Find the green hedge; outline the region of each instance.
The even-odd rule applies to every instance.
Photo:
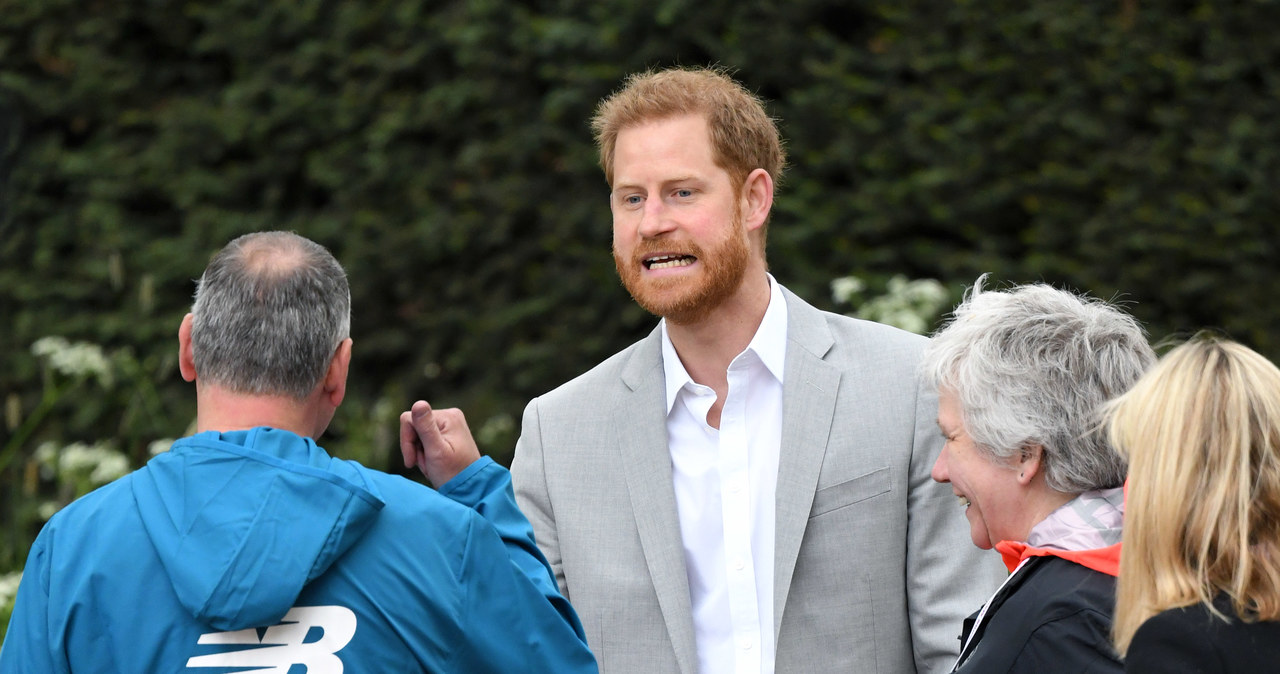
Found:
[[[47,334],[101,344],[120,369],[112,388],[66,381],[4,471],[7,513],[53,489],[30,460],[39,442],[114,440],[135,466],[145,460],[150,441],[184,434],[193,417],[193,391],[177,377],[174,334],[208,255],[240,232],[289,228],[330,246],[352,276],[356,348],[349,401],[326,443],[338,453],[396,470],[394,416],[416,396],[465,408],[491,454],[508,461],[523,404],[650,330],[654,321],[630,302],[612,269],[607,194],[586,126],[594,105],[629,73],[649,66],[723,64],[768,100],[785,133],[791,158],[771,226],[770,263],[778,279],[822,306],[833,307],[828,284],[837,276],[939,278],[955,293],[984,270],[1005,281],[1044,280],[1127,300],[1155,337],[1215,325],[1275,358],[1280,355],[1280,278],[1275,274],[1280,81],[1277,2],[903,2],[551,1],[301,0],[297,2],[0,0],[0,352],[0,388],[6,397],[6,444],[47,398],[51,383],[29,346]],[[29,517],[14,525],[0,568],[15,567],[39,522]]]

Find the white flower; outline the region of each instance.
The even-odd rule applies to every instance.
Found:
[[[101,459],[98,445],[92,446],[79,442],[75,442],[64,447],[58,456],[58,467],[61,472],[68,473],[88,472],[96,468]]]
[[[906,294],[916,305],[940,308],[948,301],[949,297],[945,287],[939,282],[933,279],[921,279],[911,282],[905,289]]]
[[[39,445],[33,455],[35,460],[43,464],[53,465],[58,454],[59,448],[57,444],[51,441],[45,441]]]
[[[86,342],[69,343],[64,337],[50,336],[39,339],[30,347],[33,354],[47,361],[48,365],[58,372],[73,377],[94,377],[105,387],[112,386],[114,373],[109,360],[99,345]]]
[[[127,474],[130,470],[128,459],[121,453],[112,451],[101,456],[98,463],[92,470],[89,476],[90,481],[97,485],[106,484]]]
[[[57,444],[51,441],[45,441],[39,445],[33,455],[33,457],[39,466],[42,478],[49,480],[56,479],[57,459],[60,448]]]
[[[11,606],[15,599],[22,576],[22,571],[16,571],[5,574],[0,574],[0,607]]]
[[[45,469],[44,473],[46,478],[69,476],[84,476],[95,486],[103,485],[128,473],[130,469],[127,457],[115,449],[108,441],[89,445],[79,442],[72,443],[61,448],[50,442],[42,443],[35,453],[35,458]]]
[[[41,503],[38,508],[38,514],[41,520],[46,522],[54,516],[61,508],[61,504],[55,501],[49,500]]]
[[[865,284],[862,280],[855,276],[845,276],[847,277],[838,278],[831,281],[831,290],[834,301],[838,303],[851,303],[854,297],[864,290]]]
[[[890,325],[922,335],[928,330],[930,323],[940,312],[948,300],[948,293],[942,284],[932,279],[908,280],[905,276],[897,275],[887,281],[885,294],[875,297],[861,305],[855,315],[860,318]]]
[[[40,339],[33,343],[31,347],[32,353],[38,357],[47,357],[54,353],[64,350],[69,346],[69,342],[64,338],[56,336],[48,336]]]

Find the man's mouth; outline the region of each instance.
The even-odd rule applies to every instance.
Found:
[[[689,255],[660,255],[643,259],[643,265],[650,270],[656,270],[669,268],[689,266],[695,262],[697,258]]]
[[[962,506],[966,508],[970,506],[971,503],[968,497],[960,494],[956,494],[957,497]]]

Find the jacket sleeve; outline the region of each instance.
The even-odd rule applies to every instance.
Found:
[[[1031,630],[1023,642],[1019,643],[1007,633],[988,632],[973,654],[956,670],[957,674],[985,674],[991,672],[1055,672],[1079,674],[1119,674],[1124,671],[1124,667],[1110,646],[1109,633],[1111,623],[1109,617],[1093,609],[1081,607],[1078,611],[1047,621]],[[1152,670],[1162,672],[1179,671],[1175,669]]]
[[[46,672],[52,674],[68,673],[70,669],[60,645],[61,626],[55,624],[50,612],[49,587],[49,553],[47,546],[51,533],[47,524],[31,549],[19,587],[14,607],[0,652],[0,672]]]
[[[461,599],[458,613],[460,633],[465,637],[451,653],[448,671],[505,673],[518,672],[557,674],[595,674],[598,669],[571,608],[563,599],[554,604],[546,602],[545,590],[529,582],[521,568],[507,558],[513,545],[500,537],[494,528],[477,516],[468,524],[466,539],[454,573],[460,589]]]
[[[581,640],[585,641],[585,634],[576,612],[558,588],[552,568],[535,542],[534,533],[529,521],[516,504],[510,473],[487,457],[483,457],[440,488],[440,494],[473,509],[492,526],[505,546],[510,562],[544,597]]]
[[[998,554],[974,547],[962,510],[948,485],[934,482],[931,477],[932,468],[942,448],[942,437],[936,426],[937,396],[918,382],[915,416],[915,430],[909,474],[907,551],[906,563],[908,614],[917,673],[950,672],[960,651],[959,637],[964,619],[983,604],[1008,575]]]

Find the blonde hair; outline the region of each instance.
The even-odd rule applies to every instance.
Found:
[[[1148,618],[1169,609],[1201,603],[1225,619],[1212,605],[1214,597],[1224,593],[1244,621],[1280,619],[1280,369],[1251,349],[1227,340],[1200,335],[1171,351],[1127,393],[1110,403],[1105,412],[1112,444],[1129,459],[1129,485],[1112,637],[1120,654],[1124,655],[1138,627]]]
[[[621,130],[648,122],[689,114],[701,115],[708,124],[715,164],[727,172],[736,185],[741,185],[753,170],[761,168],[768,172],[776,187],[781,180],[785,159],[780,134],[774,121],[765,111],[762,101],[719,68],[673,68],[660,71],[648,71],[631,75],[622,88],[601,102],[592,121],[592,127],[600,154],[600,163],[608,183],[613,184],[614,151],[618,134]]]

